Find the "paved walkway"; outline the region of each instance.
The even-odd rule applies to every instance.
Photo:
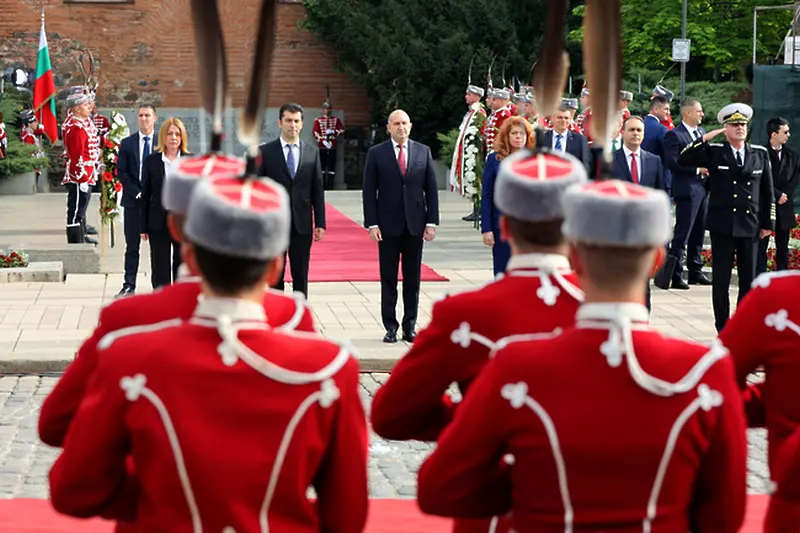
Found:
[[[104,273],[88,275],[74,274],[68,276],[65,283],[0,284],[0,371],[59,371],[70,361],[82,340],[88,336],[96,323],[100,308],[109,302],[122,286],[124,243],[121,221],[116,224],[117,244],[115,248],[106,247],[102,263]],[[393,364],[408,348],[407,344],[387,345],[382,343],[383,330],[380,319],[380,288],[378,282],[311,283],[309,288],[310,300],[318,326],[324,335],[334,338],[350,338],[358,347],[364,370],[389,370]],[[429,322],[432,303],[445,292],[454,292],[478,286],[491,279],[491,251],[482,245],[479,232],[460,218],[469,211],[466,202],[456,195],[443,192],[441,196],[441,224],[435,240],[425,245],[424,262],[448,278],[450,282],[423,282],[420,300],[419,328]],[[46,194],[26,197],[0,197],[0,243],[20,247],[64,244],[64,235],[59,226],[63,213],[63,196]],[[652,324],[666,334],[707,342],[715,337],[709,287],[694,287],[688,291],[661,291],[654,288]],[[328,195],[328,202],[357,222],[362,221],[360,192],[335,192]],[[138,286],[141,293],[149,290],[149,255],[146,244],[143,248]],[[96,212],[92,208],[90,222],[98,223]],[[735,287],[730,298],[735,302]],[[398,317],[403,313],[399,302]]]

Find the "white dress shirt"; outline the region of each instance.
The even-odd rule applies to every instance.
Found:
[[[739,153],[741,158],[742,164],[742,166],[744,166],[745,158],[745,151],[744,144],[743,144],[741,149],[737,150],[731,144],[731,148],[733,155],[734,160],[737,160],[736,154]]]
[[[636,154],[638,179],[640,183],[642,178],[643,172],[643,167],[641,155],[641,148],[634,152],[627,147],[623,144],[622,148],[625,155],[626,161],[630,172],[631,170],[632,154]]]
[[[170,161],[167,157],[165,153],[162,153],[162,159],[164,166],[165,176],[164,174],[166,180],[170,176],[170,172],[173,166],[179,162],[181,156],[180,151],[174,161]]]
[[[694,127],[682,121],[683,126],[687,129],[693,142],[698,139],[702,139],[702,135],[699,135],[699,131],[697,126]],[[696,168],[696,174],[699,175],[700,173],[700,168]]]
[[[146,135],[149,139],[149,143],[150,153],[152,154],[154,150],[154,132],[147,135],[139,131],[139,175],[138,173],[140,183],[141,183],[142,173],[142,169],[144,162],[144,150],[145,142],[144,138]]]
[[[290,146],[294,157],[294,165],[293,174],[296,174],[299,163],[300,154],[299,145],[299,140],[295,143],[290,145],[290,143],[285,140],[281,137],[280,139],[282,147],[283,154],[288,166],[288,159],[289,149],[286,148]]]
[[[555,152],[556,148],[556,144],[558,140],[558,135],[561,135],[561,147],[560,151],[563,153],[566,152],[567,137],[569,130],[559,134],[559,133],[552,129],[552,143],[551,147]]]
[[[407,142],[403,144],[403,146],[406,164],[406,169],[408,169],[409,157],[409,143]],[[394,141],[392,141],[394,147],[395,157],[399,160],[400,148],[400,144]]]

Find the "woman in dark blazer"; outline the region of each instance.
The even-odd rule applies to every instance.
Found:
[[[153,288],[169,285],[177,278],[177,272],[181,261],[180,244],[171,237],[167,222],[167,211],[163,208],[162,193],[164,182],[173,166],[177,164],[180,158],[188,154],[186,129],[179,119],[171,117],[160,128],[156,150],[145,159],[142,166],[142,192],[139,221],[143,240],[149,241],[151,254],[151,275]]]
[[[497,209],[493,202],[495,181],[499,170],[501,161],[509,155],[523,148],[532,150],[535,145],[535,137],[530,123],[522,117],[514,116],[505,120],[498,132],[493,144],[496,150],[489,154],[485,163],[482,177],[481,222],[482,239],[484,244],[492,247],[493,271],[495,275],[505,272],[507,263],[510,257],[510,248],[508,243],[501,240],[500,235],[499,218],[502,213]]]

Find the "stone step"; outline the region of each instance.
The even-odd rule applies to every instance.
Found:
[[[27,267],[4,268],[0,268],[0,283],[16,283],[20,282],[25,283],[50,282],[61,283],[64,278],[64,267],[61,261],[38,262],[30,261]]]
[[[94,274],[100,272],[100,255],[95,245],[89,244],[64,244],[62,245],[44,245],[22,248],[32,262],[52,262],[57,261],[63,263],[63,274]],[[20,247],[9,246],[0,244],[0,250]]]

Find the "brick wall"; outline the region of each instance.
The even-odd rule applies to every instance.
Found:
[[[200,107],[193,33],[187,0],[137,0],[127,3],[80,4],[55,0],[47,3],[46,20],[51,61],[58,89],[83,82],[75,58],[83,47],[91,50],[96,60],[95,73],[99,79],[98,99],[101,106],[133,107],[139,101],[167,107]],[[302,3],[283,1],[277,7],[279,33],[273,69],[268,107],[277,107],[287,101],[296,101],[310,109],[319,109],[326,97],[326,84],[330,86],[332,105],[345,113],[347,127],[370,125],[371,104],[364,90],[354,84],[347,74],[334,72],[335,54],[319,43],[313,35],[297,26],[306,17]],[[229,68],[229,84],[233,106],[240,107],[244,102],[249,75],[260,2],[253,0],[223,0],[220,4]],[[34,69],[38,44],[41,12],[39,0],[3,0],[0,21],[0,67],[21,61]]]

